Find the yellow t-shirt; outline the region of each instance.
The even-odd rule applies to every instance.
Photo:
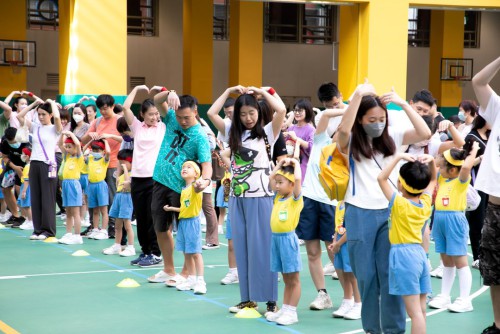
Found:
[[[339,201],[336,207],[335,214],[335,232],[341,235],[345,234],[345,227],[343,227],[344,223],[345,209],[345,205],[344,201]]]
[[[190,184],[192,185],[186,187],[182,189],[181,194],[180,202],[181,202],[180,210],[179,219],[183,219],[196,217],[199,215],[202,208],[202,198],[203,192],[196,193],[194,188],[194,184]]]
[[[117,190],[118,193],[122,192],[126,192],[124,191],[123,190],[123,184],[125,181],[125,175],[123,174],[121,175],[120,175],[118,179]],[[128,190],[127,192],[129,192]]]
[[[296,200],[293,195],[293,194],[284,199],[281,195],[276,195],[272,212],[271,217],[271,228],[272,232],[277,233],[284,233],[294,231],[298,223],[301,211],[303,207],[303,198],[301,194]]]
[[[24,181],[29,181],[29,175],[30,165],[28,162],[23,169],[22,177],[21,182],[24,183]],[[1,166],[0,169],[2,169]],[[1,170],[0,173],[2,172]]]
[[[65,154],[64,158],[65,160],[63,168],[63,172],[62,174],[63,180],[79,180],[80,178],[80,172],[83,167],[84,163],[85,165],[83,155],[78,156],[72,156],[68,154]]]
[[[84,163],[82,168],[81,170],[81,174],[88,174],[88,164]]]
[[[89,182],[93,183],[97,183],[102,181],[105,180],[108,166],[109,164],[109,159],[107,162],[104,157],[99,159],[100,160],[94,160],[94,158],[91,154],[88,158],[88,168]]]
[[[425,193],[420,196],[420,203],[415,203],[405,198],[399,194],[395,193],[390,203],[391,215],[390,213],[389,232],[389,239],[391,244],[418,244],[422,243],[422,228],[431,215],[432,207],[432,198],[430,194]]]
[[[465,211],[467,204],[467,193],[468,187],[470,183],[471,177],[464,183],[461,182],[458,177],[453,179],[447,179],[439,175],[438,180],[438,190],[435,202],[435,209],[439,211]]]

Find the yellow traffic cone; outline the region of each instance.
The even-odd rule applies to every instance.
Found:
[[[135,288],[140,286],[140,284],[136,281],[135,280],[130,278],[125,278],[127,279],[123,279],[119,284],[118,282],[117,287],[124,288]]]
[[[58,239],[54,237],[50,237],[46,238],[43,242],[48,243],[58,243]]]
[[[73,254],[72,252],[72,256],[89,256],[90,254],[84,250],[80,250],[76,251]]]
[[[234,316],[237,318],[248,319],[259,318],[263,316],[258,312],[258,311],[253,308],[251,308],[245,307]]]

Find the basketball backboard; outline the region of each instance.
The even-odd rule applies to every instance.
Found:
[[[36,42],[32,41],[6,40],[0,40],[0,66],[9,66],[14,62],[17,66],[36,67]]]

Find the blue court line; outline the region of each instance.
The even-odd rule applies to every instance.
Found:
[[[93,256],[86,257],[108,266],[131,274],[142,278],[146,279],[149,277],[147,276],[118,265],[109,262],[98,258]],[[218,306],[223,308],[227,310],[229,307],[228,305],[221,303],[215,300],[202,295],[197,295],[192,292],[188,291],[181,291],[190,296],[194,297],[198,299]],[[285,331],[296,334],[305,334],[301,332],[289,327],[279,325],[273,322],[268,322],[265,317],[261,317],[256,320],[260,322],[269,326],[273,326]],[[58,243],[44,243],[61,249],[67,251],[73,252],[74,250],[68,247]],[[10,228],[2,229],[0,231],[7,231],[12,234],[27,237],[22,233],[17,231]],[[35,242],[37,241],[33,240]]]

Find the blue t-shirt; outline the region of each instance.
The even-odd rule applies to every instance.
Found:
[[[153,179],[180,194],[185,183],[181,176],[182,164],[187,160],[193,160],[202,163],[211,161],[211,153],[207,136],[199,123],[185,130],[178,124],[174,110],[169,110],[164,120],[166,126],[166,130],[156,162],[153,174]]]

